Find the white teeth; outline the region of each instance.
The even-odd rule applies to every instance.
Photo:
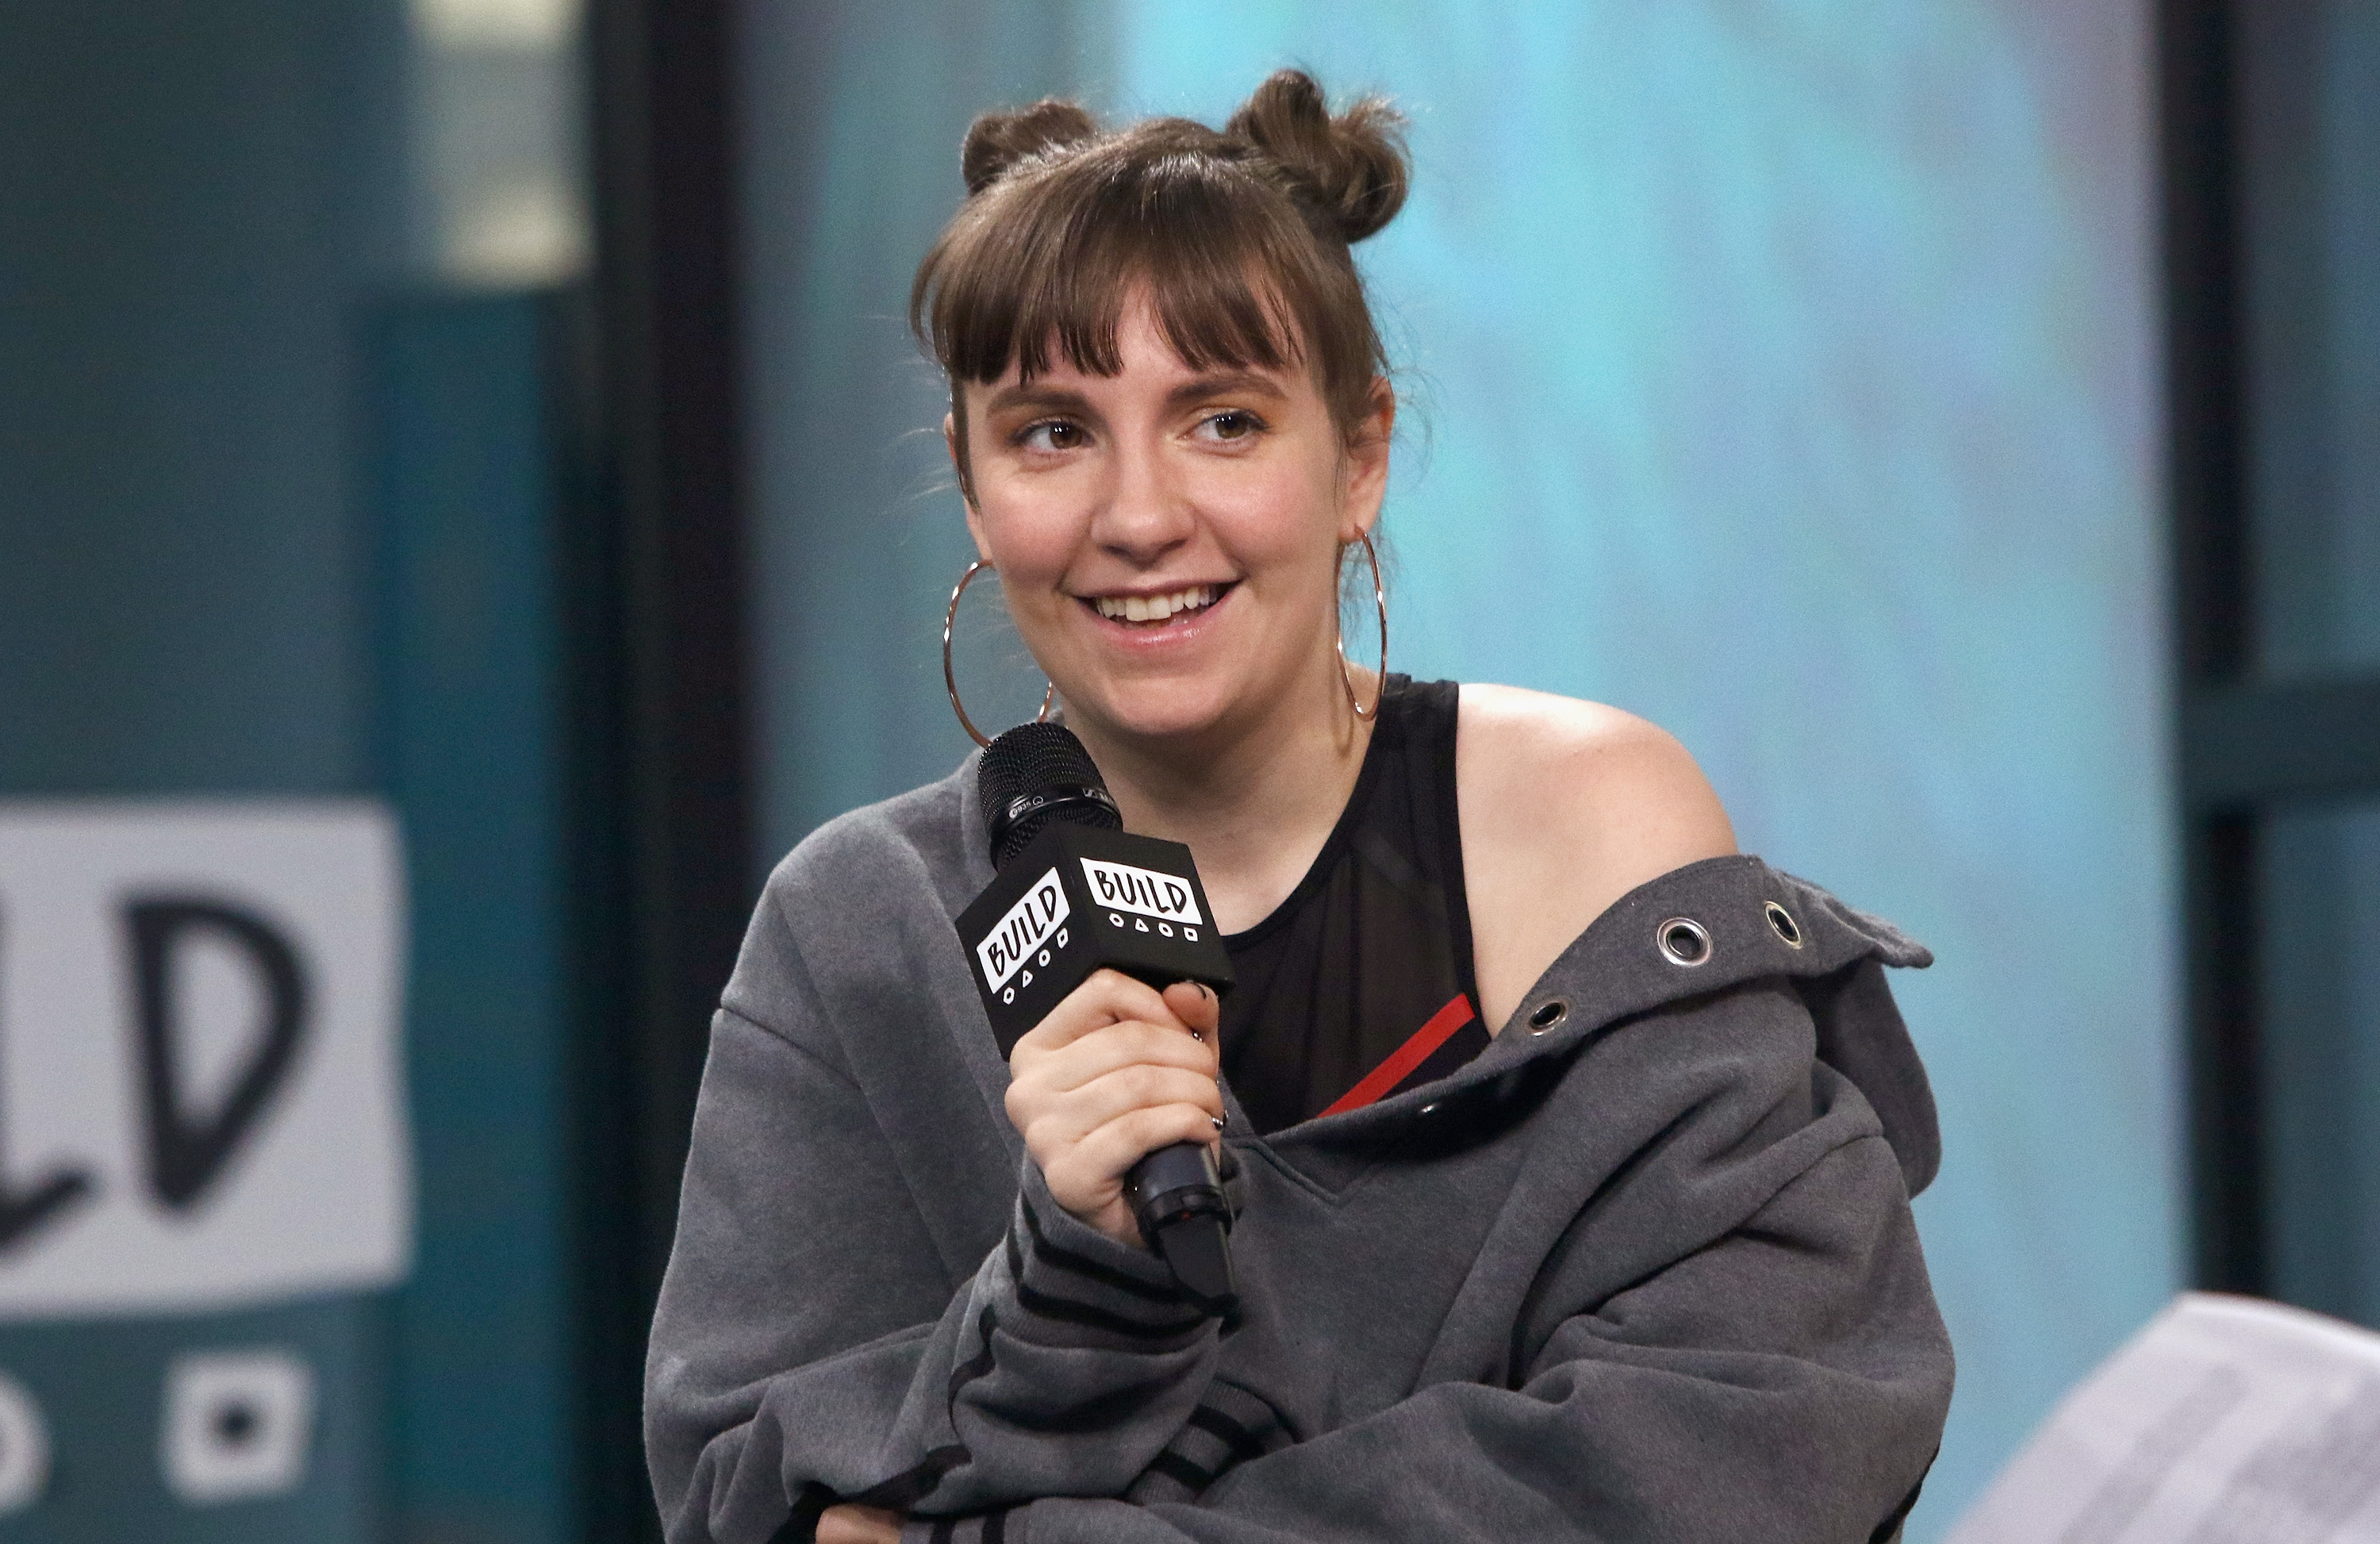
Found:
[[[1094,607],[1103,617],[1136,622],[1151,621],[1163,622],[1176,614],[1212,604],[1218,596],[1214,586],[1194,586],[1171,593],[1155,596],[1105,596],[1093,598]]]

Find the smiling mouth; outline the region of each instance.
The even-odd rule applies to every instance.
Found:
[[[1086,603],[1104,618],[1130,625],[1160,626],[1180,618],[1196,614],[1212,606],[1234,587],[1231,584],[1187,586],[1174,591],[1150,596],[1099,596],[1084,598]]]

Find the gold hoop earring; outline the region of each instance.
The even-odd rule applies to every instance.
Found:
[[[1343,626],[1340,630],[1336,645],[1342,684],[1351,710],[1360,721],[1369,722],[1378,716],[1386,685],[1386,651],[1388,629],[1384,590],[1377,553],[1367,532],[1364,531],[1357,537],[1371,568],[1380,639],[1379,675],[1373,703],[1368,711],[1360,704],[1344,649]]]
[[[978,573],[996,567],[990,562],[979,559],[970,563],[952,593],[942,632],[942,663],[946,687],[951,703],[961,725],[977,745],[987,748],[991,742],[977,727],[965,710],[955,683],[953,661],[953,638],[956,614],[962,598],[968,585]],[[1053,683],[1049,686],[1039,711],[1033,722],[1046,722],[1055,699]]]

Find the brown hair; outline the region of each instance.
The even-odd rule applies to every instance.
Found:
[[[1348,246],[1382,228],[1402,205],[1409,179],[1401,117],[1383,99],[1365,98],[1334,117],[1312,77],[1285,69],[1268,79],[1220,132],[1186,118],[1153,118],[1105,135],[1079,104],[1055,100],[977,118],[961,150],[968,198],[922,261],[911,291],[910,326],[950,379],[963,485],[966,482],[964,383],[997,382],[1014,359],[1026,380],[1047,371],[1055,353],[1085,373],[1113,376],[1122,367],[1117,335],[1124,296],[1136,282],[1148,285],[1161,333],[1192,369],[1307,367],[1343,435],[1368,414],[1371,383],[1388,366]]]

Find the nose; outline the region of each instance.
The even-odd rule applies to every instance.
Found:
[[[1152,446],[1126,444],[1111,460],[1111,476],[1089,532],[1096,544],[1137,567],[1153,566],[1189,540],[1196,523],[1188,498],[1169,474],[1162,456]]]

